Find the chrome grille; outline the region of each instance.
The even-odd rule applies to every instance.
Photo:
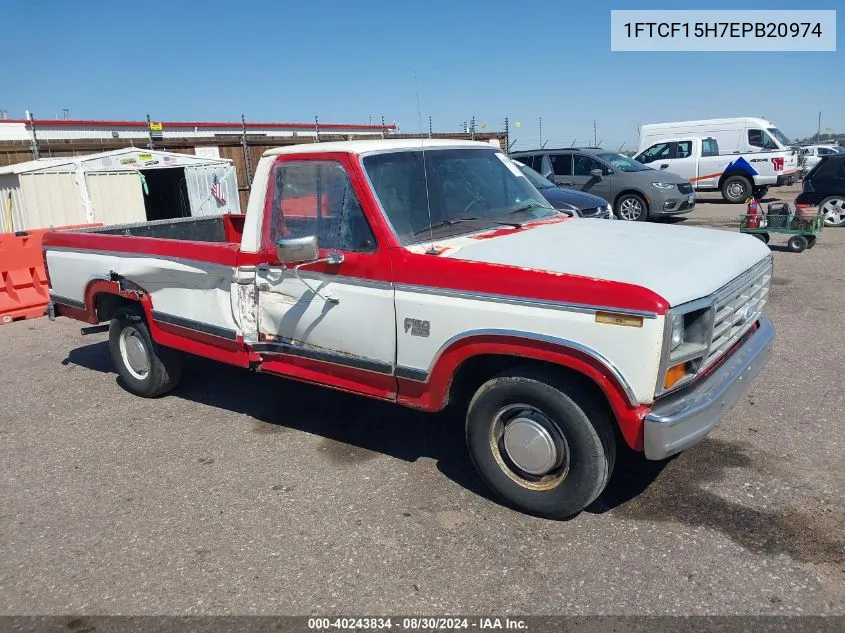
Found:
[[[745,273],[716,294],[714,306],[714,320],[710,345],[702,366],[703,369],[715,362],[749,330],[761,315],[768,299],[772,273],[772,259],[769,257]]]

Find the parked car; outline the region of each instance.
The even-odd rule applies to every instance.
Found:
[[[808,208],[817,208],[823,215],[825,226],[845,226],[845,154],[824,155],[812,170],[808,172],[803,181],[803,191],[798,196],[795,201],[796,210],[803,208],[806,214]]]
[[[806,175],[809,171],[819,163],[822,157],[830,155],[836,155],[842,152],[840,147],[833,145],[814,145],[800,148],[803,164],[803,170]]]
[[[545,517],[568,518],[592,503],[607,485],[619,450],[626,446],[658,461],[700,442],[740,399],[770,357],[775,329],[764,313],[772,272],[772,255],[764,243],[739,233],[702,228],[577,221],[556,212],[502,152],[486,143],[443,140],[388,139],[294,145],[266,151],[258,164],[246,216],[232,214],[46,233],[43,244],[51,300],[47,313],[93,323],[108,322],[110,355],[125,389],[141,397],[157,397],[177,387],[184,352],[258,372],[321,385],[425,411],[441,411],[450,403],[466,409],[464,442],[483,481],[509,505]],[[294,394],[280,399],[272,390],[264,395],[283,410]],[[59,408],[62,394],[48,394]],[[342,475],[327,475],[342,485]]]
[[[617,217],[624,220],[639,221],[690,212],[695,207],[695,193],[691,184],[688,180],[671,173],[657,171],[621,154],[598,148],[569,148],[565,149],[545,149],[514,152],[511,156],[542,174],[558,185],[579,189],[610,201]]]
[[[531,183],[555,209],[563,211],[570,211],[579,217],[607,219],[616,219],[610,204],[602,198],[591,194],[558,186],[554,183],[520,161],[513,160]]]
[[[720,191],[724,201],[732,203],[743,203],[753,196],[760,199],[766,195],[769,187],[788,186],[799,178],[797,155],[793,150],[775,150],[725,154],[714,137],[681,137],[661,141],[647,148],[636,156],[635,160],[675,174],[689,180],[697,191]]]

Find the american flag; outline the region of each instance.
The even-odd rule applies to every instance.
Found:
[[[221,204],[225,204],[226,200],[224,192],[218,176],[215,173],[213,180],[210,191],[212,196]]]

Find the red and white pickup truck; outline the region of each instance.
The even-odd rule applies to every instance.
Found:
[[[51,293],[50,316],[63,315],[93,324],[108,322],[111,356],[126,389],[142,397],[158,396],[177,386],[182,352],[434,412],[452,403],[467,405],[466,435],[469,452],[483,480],[506,502],[526,512],[554,518],[570,517],[591,503],[607,485],[620,442],[652,459],[663,459],[700,441],[724,416],[767,361],[775,331],[763,313],[773,269],[770,251],[754,237],[724,231],[638,223],[608,223],[572,218],[555,211],[506,156],[489,144],[433,140],[379,140],[300,145],[267,151],[258,167],[246,214],[49,233],[43,240]]]

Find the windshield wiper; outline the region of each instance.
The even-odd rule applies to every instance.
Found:
[[[515,228],[522,228],[522,224],[518,222],[501,221],[471,216],[470,217],[452,218],[446,219],[423,228],[413,233],[414,236],[437,229],[442,227],[470,221],[479,221],[486,222],[497,225],[511,226]]]
[[[512,215],[532,210],[532,209],[537,208],[548,209],[545,206],[536,202],[530,202],[515,208],[511,210],[507,214]]]

